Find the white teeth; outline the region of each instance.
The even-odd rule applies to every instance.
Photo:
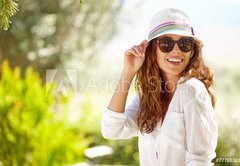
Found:
[[[182,62],[182,59],[170,58],[171,59],[166,59],[170,62],[175,62],[179,63]]]

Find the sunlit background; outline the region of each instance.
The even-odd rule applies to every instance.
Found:
[[[239,69],[240,53],[240,0],[203,0],[199,1],[181,0],[163,0],[157,1],[149,0],[113,1],[109,0],[97,1],[89,0],[81,3],[77,0],[52,0],[48,2],[41,0],[17,0],[19,10],[14,16],[10,17],[11,23],[7,31],[0,29],[0,71],[1,75],[0,84],[0,166],[24,165],[45,166],[71,165],[75,166],[86,165],[139,165],[137,138],[117,141],[105,140],[102,136],[100,130],[101,113],[107,107],[123,68],[123,52],[147,38],[149,21],[156,12],[167,7],[173,7],[185,11],[190,17],[194,26],[195,35],[199,37],[204,43],[203,54],[204,60],[216,75],[216,83],[213,89],[217,98],[217,106],[215,110],[217,115],[219,130],[219,136],[216,159],[213,160],[217,166],[240,166],[240,146],[239,142],[240,134],[240,87],[240,74]],[[128,103],[135,93],[133,85],[128,98]],[[217,160],[221,158],[227,159],[223,161]],[[0,12],[3,11],[1,4]]]

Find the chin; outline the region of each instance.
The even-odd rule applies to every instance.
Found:
[[[164,73],[167,74],[179,76],[183,71],[184,70],[165,70]]]
[[[169,72],[169,74],[174,75],[178,75],[178,76],[183,72],[179,72],[173,71],[174,72]]]

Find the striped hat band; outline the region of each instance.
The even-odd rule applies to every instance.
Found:
[[[151,30],[148,36],[148,41],[153,40],[151,39],[158,37],[156,36],[161,36],[161,34],[169,33],[178,31],[178,32],[181,31],[185,34],[189,34],[190,36],[194,36],[193,28],[187,24],[172,22],[166,22],[161,24],[156,26],[156,27]]]

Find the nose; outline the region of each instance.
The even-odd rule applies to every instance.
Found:
[[[181,51],[180,50],[177,43],[176,44],[175,42],[174,47],[172,51],[173,54],[179,55]]]

